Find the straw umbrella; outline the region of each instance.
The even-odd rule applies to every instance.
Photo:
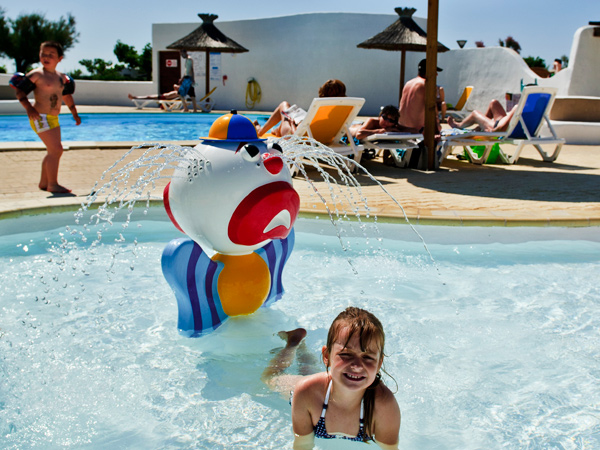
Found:
[[[426,52],[427,42],[427,34],[414,20],[412,16],[416,10],[415,8],[395,8],[396,13],[399,15],[399,19],[381,32],[356,46],[360,48],[371,49],[378,49],[390,51],[401,51],[401,64],[399,101],[401,97],[405,79],[405,63],[406,51]],[[438,52],[444,52],[450,50],[445,46],[438,42],[437,48]]]
[[[210,86],[209,67],[209,57],[210,52],[231,53],[237,53],[248,52],[248,50],[236,42],[224,35],[213,23],[218,17],[216,14],[197,14],[204,21],[198,28],[186,36],[167,46],[168,49],[184,50],[189,51],[206,51],[206,89],[205,94],[208,94]]]

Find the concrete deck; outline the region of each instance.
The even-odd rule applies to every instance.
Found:
[[[385,166],[380,158],[363,162],[364,166],[403,207],[410,220],[415,224],[507,226],[600,226],[600,146],[583,146],[565,145],[555,163],[544,163],[532,146],[527,145],[516,165],[489,165],[479,166],[449,157],[439,170],[431,173]],[[55,211],[80,206],[104,172],[136,143],[98,143],[70,143],[61,160],[59,182],[73,190],[73,196],[53,195],[37,189],[40,171],[40,164],[45,153],[42,143],[0,144],[0,164],[3,174],[0,180],[0,219],[43,211]],[[357,175],[371,212],[380,219],[404,220],[403,212],[382,188],[364,175]],[[306,181],[296,177],[293,184],[302,197],[301,211],[308,213],[322,213],[325,209]],[[135,112],[133,107],[115,108],[89,107],[81,106],[79,112]],[[157,185],[153,194],[160,198],[166,181]],[[315,182],[320,192],[328,192],[323,182]],[[197,142],[172,142],[181,145],[193,145]],[[317,172],[313,171],[308,173],[317,181]]]

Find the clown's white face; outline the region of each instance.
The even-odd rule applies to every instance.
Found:
[[[205,250],[226,254],[247,254],[267,244],[270,240],[284,238],[288,235],[296,219],[299,208],[299,196],[292,187],[290,173],[280,157],[281,149],[277,144],[267,146],[263,141],[244,142],[229,142],[208,141],[195,147],[196,152],[188,157],[189,164],[182,164],[176,171],[170,184],[165,191],[165,205],[170,216],[178,227]]]

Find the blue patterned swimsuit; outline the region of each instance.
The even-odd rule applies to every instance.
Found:
[[[327,433],[325,422],[325,416],[328,405],[329,398],[332,385],[332,381],[330,380],[327,390],[321,415],[318,422],[314,428],[314,434],[316,438],[331,439],[339,438],[353,441],[364,442],[372,440],[374,439],[370,436],[366,435],[364,428],[364,398],[361,402],[360,413],[360,420],[359,431],[356,437],[349,437],[341,435],[332,435]]]

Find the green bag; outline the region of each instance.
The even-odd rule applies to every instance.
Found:
[[[497,164],[500,157],[500,147],[498,143],[494,143],[492,147],[486,161],[483,162],[486,164]],[[480,157],[482,156],[485,150],[485,146],[471,146],[471,150],[475,153]],[[468,152],[464,151],[464,154],[467,159],[472,162]]]

